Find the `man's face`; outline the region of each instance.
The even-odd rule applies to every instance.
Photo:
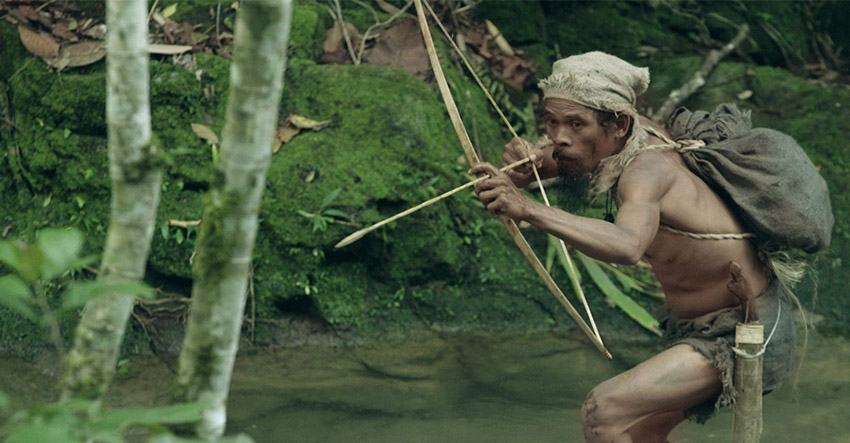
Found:
[[[618,152],[623,144],[623,139],[615,136],[616,129],[613,121],[607,128],[599,125],[593,110],[585,106],[569,100],[558,98],[546,98],[544,102],[544,114],[547,134],[555,145],[553,156],[558,165],[559,173],[572,175],[593,172],[601,160]]]

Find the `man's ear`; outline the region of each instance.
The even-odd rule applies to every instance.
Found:
[[[630,115],[623,113],[617,115],[615,122],[615,131],[614,135],[618,138],[623,138],[629,135],[631,131],[632,125],[632,118]]]

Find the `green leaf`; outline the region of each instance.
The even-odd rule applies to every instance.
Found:
[[[132,424],[173,424],[193,422],[200,420],[205,402],[193,402],[154,408],[127,408],[104,411],[94,419],[92,425],[92,429],[117,429]]]
[[[177,229],[174,236],[175,240],[178,244],[182,244],[184,240],[184,235],[182,229]]]
[[[332,191],[323,199],[321,203],[320,208],[323,209],[328,206],[332,202],[334,201],[341,191],[341,188],[337,188]]]
[[[18,261],[19,252],[18,248],[15,244],[6,241],[0,240],[0,262],[4,263],[13,269],[17,269],[19,265],[19,259]]]
[[[41,265],[41,277],[45,279],[51,279],[60,275],[70,268],[77,259],[83,246],[83,235],[79,230],[73,229],[60,229],[50,228],[39,231],[36,243],[42,254],[43,258]]]
[[[314,216],[315,215],[302,210],[297,210],[296,212],[300,215],[306,218],[313,218]]]
[[[657,335],[661,335],[658,321],[642,307],[620,290],[607,275],[596,261],[591,258],[579,253],[578,256],[591,278],[600,290],[619,308],[640,325]]]
[[[27,443],[36,442],[75,443],[84,441],[76,432],[80,424],[78,418],[68,411],[55,408],[51,411],[44,411],[40,414],[35,408],[24,418],[28,420],[13,427],[6,436],[5,443]]]
[[[174,3],[163,9],[161,16],[164,18],[168,18],[174,14],[176,12],[177,8],[177,3]]]
[[[112,294],[119,295],[133,295],[141,298],[150,299],[154,297],[153,289],[141,282],[129,282],[115,283],[98,280],[96,281],[76,282],[72,283],[68,290],[62,296],[63,303],[62,308],[66,310],[72,309],[84,305],[90,301],[98,299]]]
[[[649,289],[648,287],[650,284],[629,276],[619,269],[607,263],[601,263],[602,266],[615,276],[622,286],[626,289],[636,291],[655,298],[663,299],[665,298],[663,293]]]
[[[336,217],[344,220],[348,220],[349,216],[348,214],[342,211],[337,209],[330,208],[324,210],[323,214],[327,216]]]
[[[0,301],[3,305],[27,318],[35,323],[39,323],[38,315],[31,306],[32,295],[29,286],[24,283],[19,277],[12,275],[8,275],[0,278]]]
[[[552,266],[553,266],[556,253],[558,245],[556,240],[554,236],[548,235],[548,241],[545,260],[545,267],[547,271],[551,273]]]
[[[163,223],[160,228],[160,231],[162,236],[164,240],[168,240],[169,236],[169,228],[167,224]]]

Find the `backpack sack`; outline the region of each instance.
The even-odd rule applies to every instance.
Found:
[[[668,125],[675,140],[691,139],[704,141],[707,146],[681,153],[689,168],[707,183],[734,209],[749,232],[755,234],[760,247],[767,250],[788,249],[799,249],[811,254],[826,249],[829,245],[834,221],[826,183],[804,151],[792,137],[775,130],[764,128],[752,128],[749,111],[743,112],[733,104],[722,104],[712,113],[701,111],[693,112],[681,107],[671,117]]]

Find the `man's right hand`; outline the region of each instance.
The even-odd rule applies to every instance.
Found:
[[[534,146],[527,141],[519,137],[515,137],[509,142],[504,147],[502,159],[504,166],[529,157],[535,150]],[[526,186],[535,180],[531,163],[529,162],[507,171],[507,174],[516,185],[521,188]],[[543,164],[543,156],[537,155],[534,163],[539,169]]]

